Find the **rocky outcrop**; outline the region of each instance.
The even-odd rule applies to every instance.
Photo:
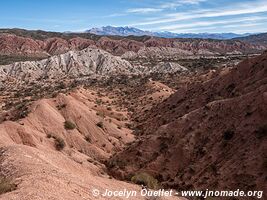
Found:
[[[145,72],[148,73],[160,73],[158,74],[171,73],[169,74],[180,72],[188,71],[188,69],[184,67],[177,63],[169,62],[162,62],[158,64],[150,69],[146,69]]]
[[[71,50],[81,50],[90,46],[95,46],[95,42],[93,40],[76,37],[69,40],[64,39],[55,37],[56,38],[51,38],[44,40],[38,40],[25,37],[22,37],[10,34],[0,34],[0,55],[10,55],[27,56],[46,57],[59,54],[65,53]]]
[[[42,48],[43,46],[43,42],[39,40],[34,40],[30,38],[19,37],[19,36],[8,34],[1,34],[0,37],[0,54],[3,55],[15,55],[28,56],[45,57],[49,56],[49,54],[46,50]]]
[[[12,64],[0,66],[0,81],[12,80],[26,81],[26,82],[45,79],[46,80],[57,80],[59,77],[80,78],[87,76],[101,76],[124,75],[135,75],[139,74],[146,75],[157,73],[158,74],[170,74],[187,71],[188,69],[174,62],[161,62],[157,64],[145,67],[141,65],[135,66],[131,64],[127,61],[117,56],[114,56],[107,52],[96,48],[90,48],[90,47],[80,51],[70,51],[64,54],[53,56],[49,58],[38,61],[17,62]]]
[[[127,61],[123,60],[119,57],[114,56],[102,50],[92,48],[88,48],[81,51],[71,51],[67,53],[51,57],[40,61],[33,61],[19,62],[4,66],[0,67],[0,77],[2,81],[8,78],[12,78],[25,81],[41,79],[56,79],[59,77],[69,76],[72,77],[80,77],[94,75],[101,75],[124,74],[132,74],[141,72],[137,69],[133,68],[131,64]]]

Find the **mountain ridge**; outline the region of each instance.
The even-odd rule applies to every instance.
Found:
[[[258,42],[256,43],[251,42],[246,42],[246,37],[239,40],[232,39],[228,40],[203,39],[185,38],[160,38],[152,36],[129,36],[125,37],[119,36],[99,36],[87,33],[75,34],[71,34],[40,31],[31,31],[15,29],[0,29],[0,55],[6,56],[35,57],[45,58],[54,55],[65,53],[71,50],[81,50],[88,47],[97,47],[115,55],[122,55],[128,51],[138,52],[141,49],[145,47],[167,47],[185,50],[193,52],[206,51],[216,53],[214,54],[221,53],[223,54],[236,51],[243,53],[260,53],[265,49],[267,45],[264,45],[266,40],[264,34],[260,34],[255,36]],[[11,62],[1,62],[4,64],[8,64]],[[26,58],[21,60],[23,61],[28,59]]]
[[[165,38],[192,38],[211,39],[231,39],[239,37],[245,37],[243,36],[253,35],[250,33],[239,34],[235,33],[185,33],[176,33],[167,31],[157,32],[147,31],[132,27],[127,26],[123,27],[103,26],[104,27],[96,28],[92,28],[84,32],[99,35],[111,35],[128,36],[132,35],[137,36],[145,36],[145,35],[149,36],[153,36]]]

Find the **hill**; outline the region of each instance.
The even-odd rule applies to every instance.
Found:
[[[136,120],[135,134],[138,138],[121,152],[113,156],[107,163],[111,175],[124,180],[131,174],[137,174],[141,172],[149,173],[158,179],[167,188],[173,188],[197,190],[204,190],[209,187],[218,190],[222,190],[243,188],[245,190],[264,190],[266,184],[265,179],[266,175],[266,145],[267,123],[266,119],[267,97],[267,87],[266,83],[267,71],[267,52],[255,58],[245,60],[232,69],[226,68],[218,71],[210,78],[205,80],[209,75],[201,75],[185,85],[181,85],[175,93],[145,113],[138,116]],[[118,161],[124,165],[117,165]]]
[[[253,44],[267,45],[267,33],[260,33],[262,34],[249,35],[251,36],[243,37],[239,37],[235,39],[246,42]]]

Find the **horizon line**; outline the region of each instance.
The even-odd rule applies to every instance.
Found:
[[[181,32],[163,31],[154,31],[141,29],[131,26],[116,26],[108,25],[106,26],[92,27],[92,28],[80,30],[78,31],[73,30],[57,31],[50,30],[44,29],[31,29],[16,27],[0,27],[0,30],[13,30],[17,29],[17,30],[36,31],[52,32],[57,33],[88,33],[85,31],[88,31],[95,28],[111,27],[116,28],[134,28],[145,32],[158,33],[162,33],[167,32],[165,33],[182,34],[226,34],[228,33],[240,35],[248,34],[253,35],[251,34],[256,34],[267,33],[267,31],[259,32],[245,32],[241,33],[233,32]],[[146,36],[146,35],[139,35],[142,36]],[[95,35],[97,35],[96,33]]]

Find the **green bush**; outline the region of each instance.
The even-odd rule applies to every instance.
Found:
[[[62,151],[60,150],[64,149],[65,145],[65,141],[61,138],[60,137],[56,137],[55,140],[55,147],[58,151]]]
[[[1,177],[0,178],[0,195],[5,193],[10,192],[16,189],[16,185],[10,182],[11,181],[5,178]]]
[[[144,185],[151,189],[157,189],[159,187],[158,182],[158,180],[153,177],[152,176],[148,174],[143,172],[144,173],[141,173],[134,175],[131,179],[132,182],[136,184],[143,185]]]
[[[64,125],[65,129],[70,130],[72,130],[76,128],[76,125],[72,122],[67,120],[67,121],[64,122]]]

